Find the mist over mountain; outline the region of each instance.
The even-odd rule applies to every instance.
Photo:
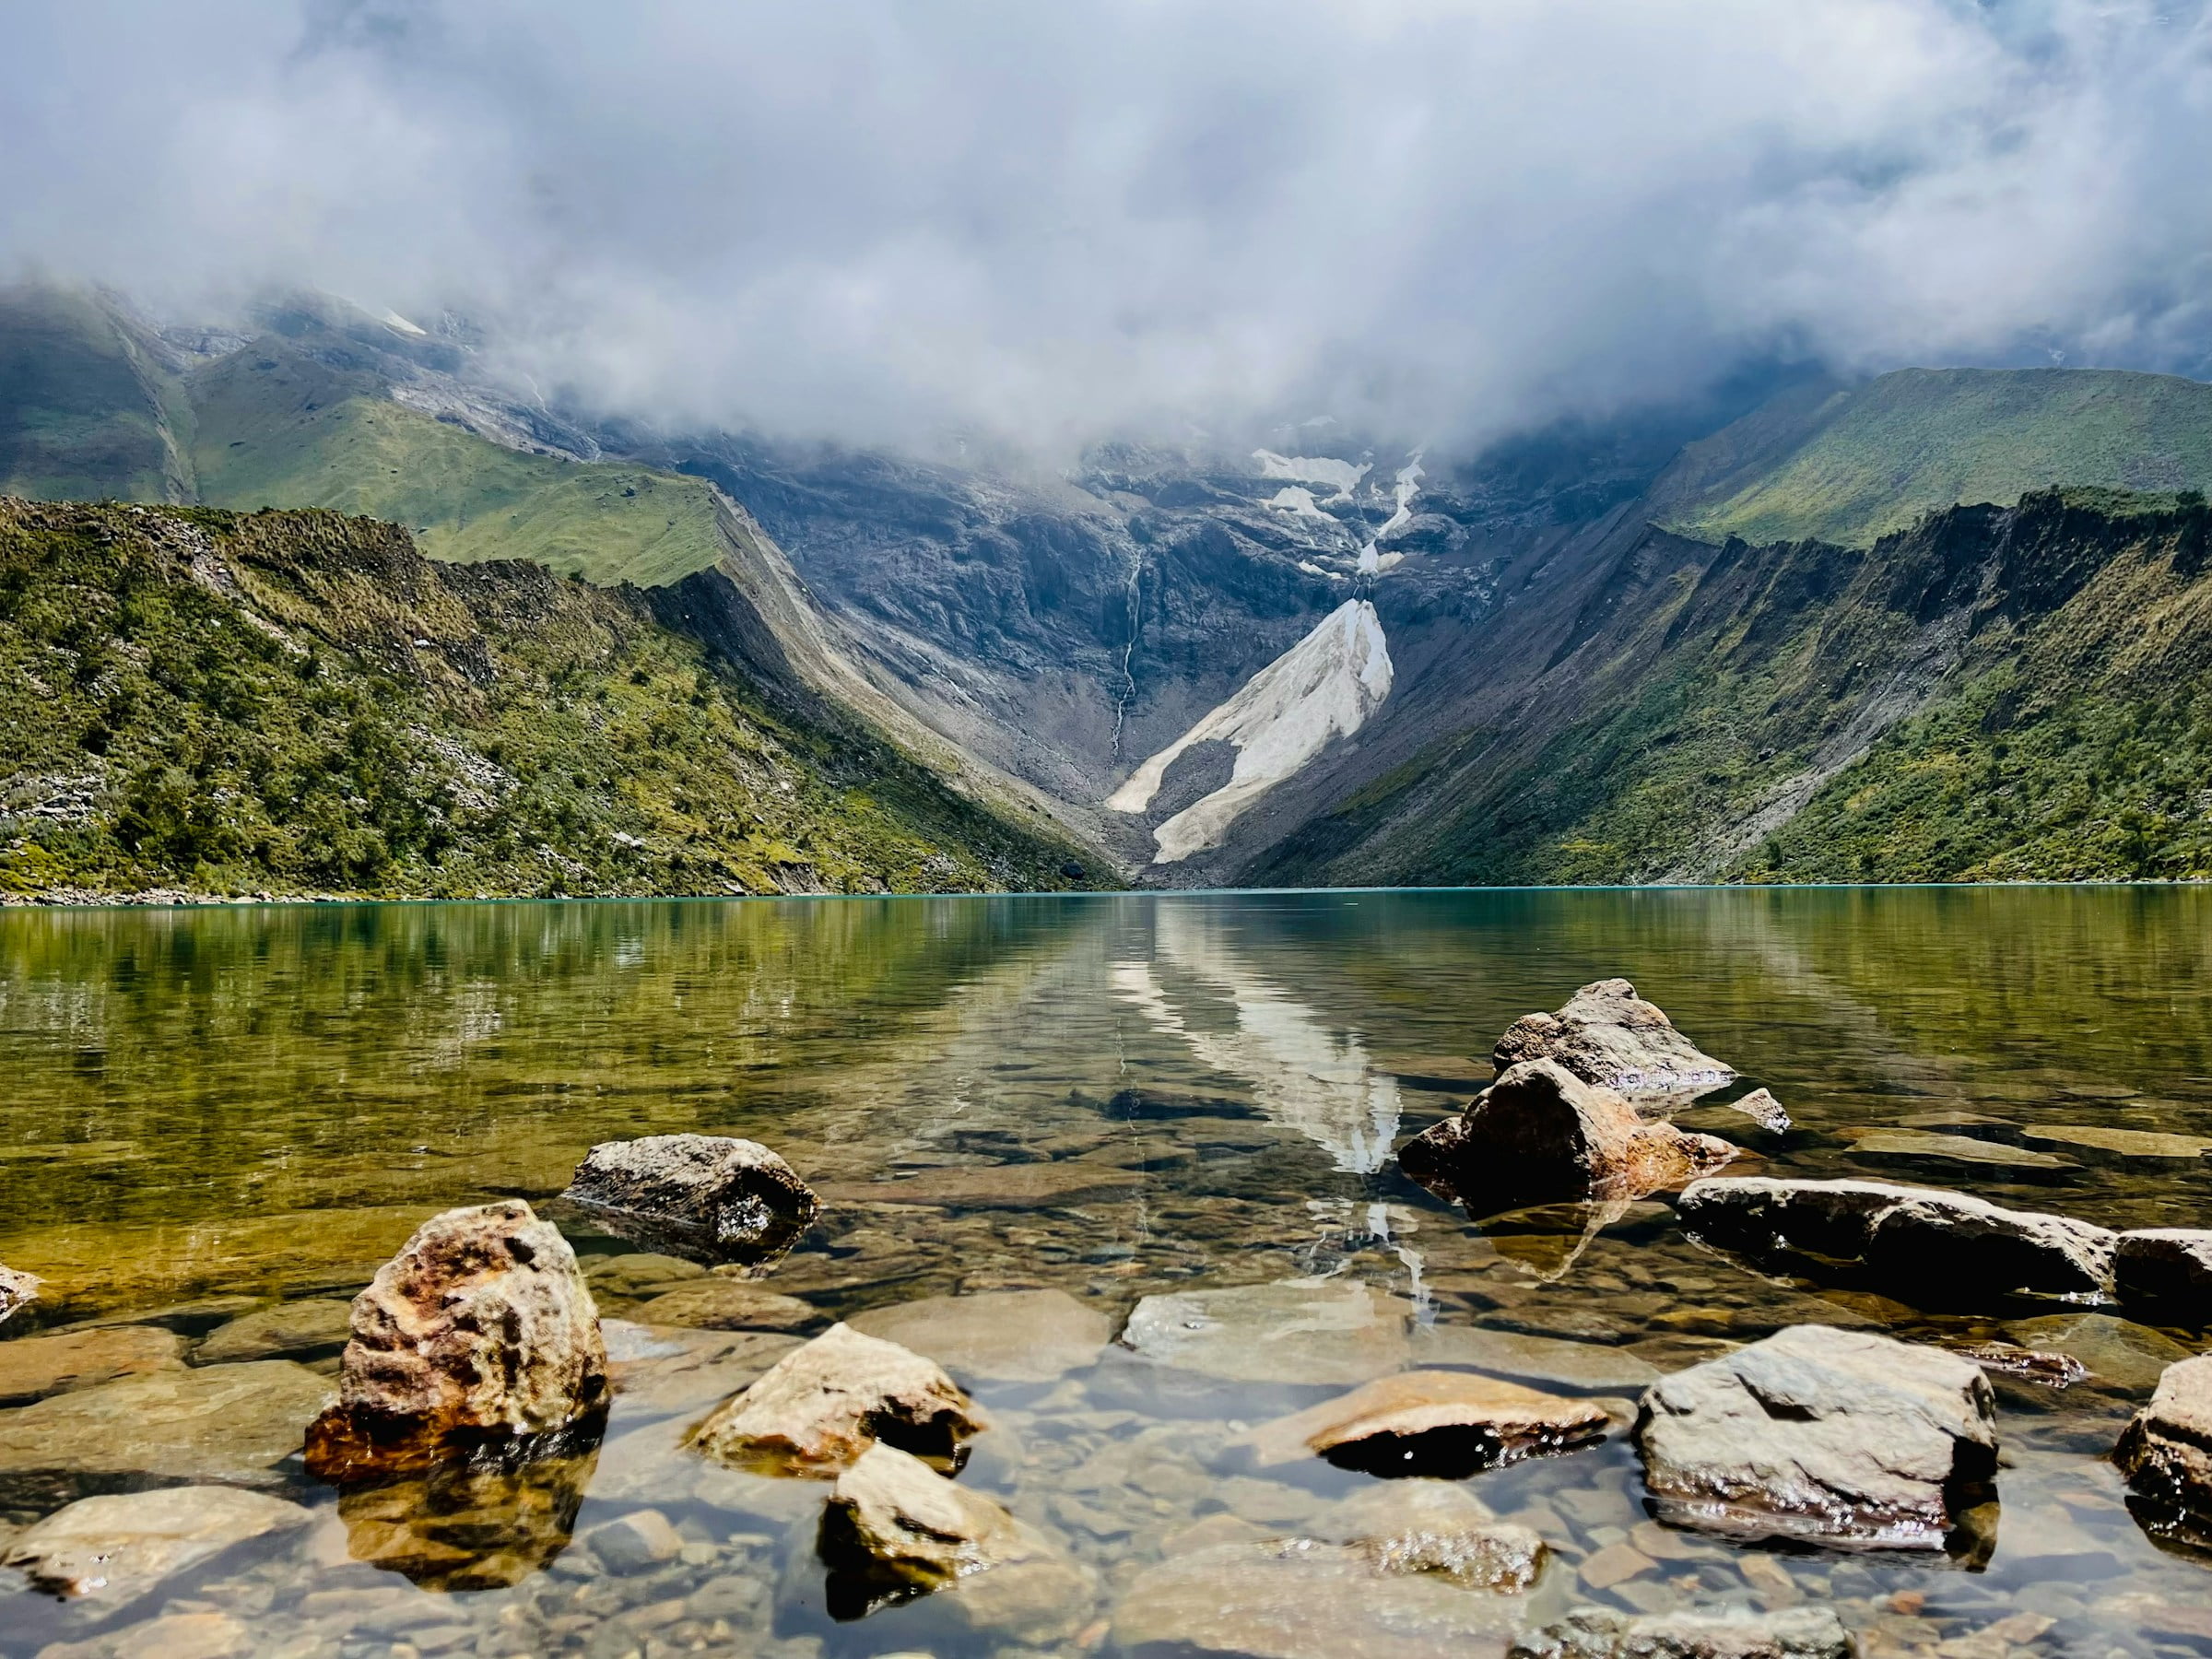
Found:
[[[1020,9],[971,3],[782,8],[382,0],[225,0],[184,9],[95,1],[18,15],[0,72],[0,151],[10,156],[0,267],[110,283],[170,318],[206,322],[275,289],[323,288],[433,329],[447,313],[472,320],[482,370],[525,395],[675,431],[728,427],[959,456],[1020,452],[1063,465],[1089,441],[1219,437],[1248,450],[1267,426],[1326,415],[1375,442],[1465,448],[1563,417],[1602,419],[1712,383],[1747,362],[1810,361],[1848,376],[1910,363],[2082,364],[2203,373],[2209,320],[2197,288],[2212,216],[2200,169],[2212,132],[2212,24],[2199,0],[1849,0],[1323,4],[1316,0],[1171,6],[1114,0]]]

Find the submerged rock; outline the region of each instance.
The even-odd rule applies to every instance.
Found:
[[[0,1406],[12,1406],[135,1374],[181,1366],[184,1343],[177,1335],[157,1327],[124,1325],[26,1337],[0,1344]]]
[[[300,1451],[306,1427],[332,1396],[328,1381],[288,1360],[194,1369],[163,1369],[44,1399],[33,1405],[0,1413],[0,1506],[49,1507],[79,1496],[159,1484],[199,1481],[247,1487],[278,1484],[277,1466]]]
[[[1715,1137],[1685,1132],[1664,1121],[1647,1121],[1616,1090],[1588,1082],[1549,1057],[1512,1065],[1457,1118],[1437,1124],[1401,1148],[1400,1164],[1411,1177],[1485,1210],[1560,1199],[1630,1198],[1682,1185],[1727,1163],[1739,1149]]]
[[[2120,1298],[2197,1325],[2212,1324],[2212,1230],[2171,1229],[2132,1231],[2120,1235],[2115,1253],[2115,1281]]]
[[[1647,1486],[1667,1522],[1741,1536],[1779,1536],[1874,1547],[1940,1549],[1958,1529],[1994,1473],[1997,1441],[1992,1388],[1978,1366],[1957,1355],[1863,1332],[1800,1325],[1662,1380],[1644,1395],[1638,1430]]]
[[[136,1599],[170,1577],[250,1539],[308,1524],[309,1511],[268,1495],[227,1487],[190,1486],[83,1499],[48,1516],[15,1537],[0,1554],[0,1564],[20,1568],[39,1589],[69,1597],[94,1596],[118,1605]]]
[[[1338,1398],[1263,1426],[1248,1438],[1262,1467],[1313,1456],[1374,1475],[1457,1477],[1535,1455],[1574,1450],[1601,1439],[1609,1420],[1606,1410],[1587,1401],[1567,1399],[1470,1372],[1418,1370],[1379,1378]]]
[[[1686,1230],[1706,1242],[1763,1258],[1788,1252],[1863,1264],[1885,1284],[1911,1293],[1916,1302],[2028,1292],[2055,1295],[2108,1294],[2112,1287],[2116,1234],[2062,1216],[2008,1209],[1969,1195],[1928,1187],[1869,1182],[1721,1178],[1697,1182],[1683,1192],[1677,1206]]]
[[[1493,1051],[1493,1063],[1500,1077],[1515,1065],[1536,1059],[1554,1060],[1581,1080],[1621,1093],[1686,1097],[1724,1087],[1737,1076],[1734,1069],[1702,1052],[1679,1032],[1661,1008],[1638,997],[1629,980],[1613,979],[1584,985],[1557,1012],[1526,1014],[1507,1029]]]
[[[1855,1647],[1833,1609],[1806,1607],[1769,1613],[1735,1612],[1710,1614],[1684,1611],[1633,1615],[1611,1608],[1583,1607],[1571,1610],[1562,1621],[1518,1639],[1510,1650],[1511,1659],[1849,1659]]]
[[[1041,1547],[1002,1505],[957,1485],[908,1453],[878,1441],[840,1475],[821,1520],[817,1550],[833,1574],[847,1581],[832,1593],[832,1610],[850,1617],[855,1599],[869,1606],[926,1593],[965,1576],[1038,1554]]]
[[[561,1196],[610,1232],[654,1249],[712,1261],[758,1261],[787,1246],[820,1212],[818,1197],[780,1156],[759,1143],[739,1138],[682,1134],[606,1143],[592,1147]]]
[[[2154,1388],[2169,1365],[2192,1358],[2194,1352],[2153,1329],[2110,1314],[2073,1312],[2018,1322],[2005,1326],[2006,1335],[2024,1347],[2070,1359],[2106,1385],[2133,1392]]]
[[[802,1345],[801,1338],[780,1333],[715,1331],[694,1327],[652,1326],[611,1319],[601,1322],[610,1360],[610,1382],[615,1394],[646,1415],[660,1416],[691,1412],[726,1401]]]
[[[517,1199],[450,1211],[425,1223],[352,1304],[352,1336],[343,1355],[337,1404],[315,1421],[309,1434],[308,1466],[320,1478],[340,1482],[422,1468],[493,1445],[513,1452],[549,1449],[548,1439],[572,1428],[588,1433],[607,1401],[607,1360],[594,1306],[572,1252],[559,1231]]]
[[[868,1310],[849,1321],[853,1329],[901,1345],[935,1360],[956,1373],[994,1381],[1042,1382],[1093,1364],[1115,1333],[1111,1318],[1059,1289],[989,1291],[954,1297],[932,1297]]]
[[[309,1360],[340,1353],[351,1335],[351,1311],[349,1303],[333,1299],[311,1299],[277,1303],[219,1326],[204,1338],[192,1357],[196,1364],[208,1364],[277,1358]]]
[[[31,1275],[0,1265],[0,1324],[4,1324],[19,1310],[36,1300],[41,1284],[40,1280]]]
[[[727,1330],[794,1331],[819,1322],[823,1317],[812,1305],[747,1280],[709,1277],[685,1283],[640,1305],[635,1315],[643,1324]]]
[[[407,1477],[347,1488],[339,1498],[337,1514],[345,1528],[347,1555],[356,1561],[403,1576],[426,1589],[445,1594],[512,1586],[543,1569],[567,1547],[598,1460],[596,1446],[582,1453],[548,1455],[505,1467],[455,1463]]]
[[[880,1441],[921,1457],[958,1465],[967,1440],[985,1426],[969,1396],[931,1359],[841,1324],[782,1359],[742,1393],[712,1414],[693,1433],[692,1442],[703,1453],[733,1466],[762,1473],[832,1477],[853,1464]]]
[[[1408,1355],[1409,1304],[1359,1282],[1330,1278],[1304,1278],[1252,1286],[1149,1296],[1139,1300],[1120,1337],[1124,1345],[1148,1359],[1223,1382],[1347,1385],[1398,1371]]]
[[[1381,1573],[1431,1573],[1467,1589],[1513,1594],[1529,1589],[1541,1574],[1549,1554],[1541,1537],[1526,1526],[1500,1521],[1463,1486],[1452,1481],[1418,1479],[1391,1482],[1361,1490],[1337,1503],[1310,1532],[1324,1541],[1352,1546]]]
[[[1192,1659],[1195,1654],[1241,1659],[1474,1659],[1499,1654],[1525,1620],[1525,1597],[1468,1589],[1441,1572],[1391,1571],[1359,1546],[1291,1539],[1219,1544],[1177,1556],[1140,1573],[1129,1583],[1112,1616],[1111,1641],[1128,1659]]]
[[[2202,1550],[2212,1549],[2212,1354],[2171,1365],[2162,1374],[2150,1403],[2127,1426],[2113,1454],[2137,1499],[2130,1506],[2153,1537]]]

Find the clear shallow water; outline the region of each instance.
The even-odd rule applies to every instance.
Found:
[[[42,1330],[154,1318],[194,1339],[259,1302],[347,1297],[428,1214],[500,1194],[550,1195],[594,1141],[685,1128],[770,1143],[832,1200],[825,1220],[768,1281],[834,1317],[935,1296],[1051,1286],[1120,1323],[1143,1295],[1322,1277],[1372,1288],[1385,1325],[1574,1339],[1663,1371],[1799,1321],[1869,1324],[1915,1340],[2072,1342],[2102,1378],[2062,1392],[2000,1380],[2001,1512],[1995,1553],[1976,1571],[1908,1560],[1747,1550],[1651,1528],[1627,1441],[1475,1476],[1467,1489],[1543,1533],[1556,1552],[1543,1605],[1700,1606],[1834,1603],[1876,1653],[1975,1638],[1972,1652],[2194,1653],[2212,1647],[2212,1566],[2160,1551],[2135,1525],[2104,1453],[2164,1359],[2205,1346],[2199,1332],[2091,1325],[2060,1304],[1928,1311],[1862,1293],[1770,1280],[1683,1240],[1663,1204],[1640,1205],[1604,1227],[1558,1208],[1474,1222],[1395,1174],[1390,1147],[1467,1100],[1500,1030],[1591,980],[1620,973],[1793,1112],[1786,1136],[1710,1105],[1682,1118],[1762,1153],[1767,1172],[1917,1180],[2114,1226],[2212,1225],[2212,1162],[2115,1152],[2068,1136],[2116,1126],[2212,1142],[2212,894],[2178,889],[2006,889],[1294,895],[724,903],[577,903],[0,914],[0,1260],[48,1280]],[[1368,1478],[1321,1465],[1255,1471],[1232,1444],[1244,1425],[1341,1392],[1292,1375],[1234,1384],[1109,1351],[1063,1377],[974,1384],[994,1424],[962,1477],[1045,1532],[1096,1588],[981,1631],[925,1601],[845,1624],[829,1618],[810,1543],[822,1488],[706,1471],[673,1442],[705,1406],[664,1374],[632,1387],[594,1459],[541,1474],[531,1491],[397,1491],[382,1500],[402,1530],[441,1506],[474,1537],[530,1513],[545,1567],[499,1589],[438,1590],[367,1563],[376,1528],[286,1470],[274,1478],[321,1520],[180,1576],[119,1615],[51,1602],[0,1576],[0,1653],[63,1641],[245,1641],[269,1653],[1076,1652],[1100,1647],[1119,1594],[1195,1524],[1298,1532]],[[624,1571],[614,1546],[560,1540],[648,1507],[673,1527],[681,1553]],[[576,1230],[609,1316],[635,1316],[645,1287],[605,1268],[626,1246]],[[0,1521],[28,1522],[55,1498],[0,1487]],[[1619,1397],[1634,1387],[1553,1382],[1557,1391]]]

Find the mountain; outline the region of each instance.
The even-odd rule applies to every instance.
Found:
[[[599,587],[525,561],[434,564],[399,526],[323,512],[229,512],[199,508],[35,503],[0,498],[0,750],[8,766],[0,805],[0,889],[22,894],[147,890],[324,892],[382,896],[960,890],[1069,887],[1074,847],[977,806],[881,738],[779,712],[702,641],[664,625],[655,595],[632,586]]]

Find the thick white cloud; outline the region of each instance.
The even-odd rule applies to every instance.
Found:
[[[268,284],[314,285],[406,312],[456,307],[488,322],[512,365],[607,408],[672,422],[735,421],[866,440],[960,429],[1032,444],[1315,408],[1434,440],[1681,389],[1749,351],[1804,350],[1852,367],[2064,351],[2073,359],[2202,369],[2212,315],[2212,29],[2200,0],[833,0],[814,4],[521,0],[25,0],[0,67],[0,259],[104,280],[183,309]]]

